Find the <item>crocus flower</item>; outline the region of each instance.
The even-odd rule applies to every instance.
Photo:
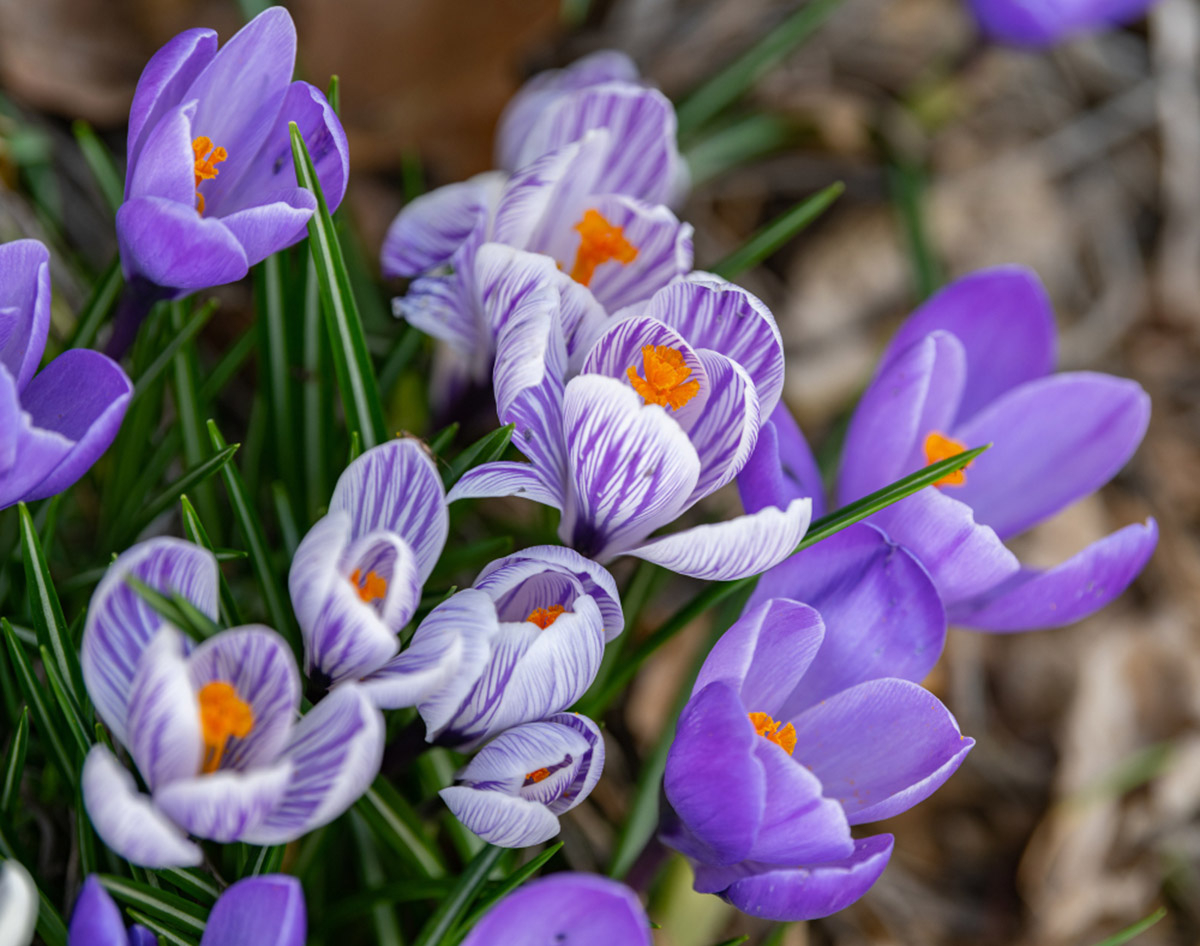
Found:
[[[12,946],[27,946],[32,940],[36,925],[39,908],[39,900],[36,885],[26,869],[17,860],[0,860],[0,942]]]
[[[623,884],[600,875],[567,872],[552,875],[524,885],[502,899],[486,913],[467,935],[462,946],[593,946],[652,946],[651,927],[645,911],[635,893]]]
[[[125,195],[116,219],[123,268],[135,294],[147,302],[241,279],[254,264],[301,239],[316,205],[314,195],[298,186],[294,170],[288,124],[295,121],[305,139],[330,210],[342,201],[348,174],[347,141],[339,120],[320,90],[304,82],[292,82],[296,51],[296,31],[287,10],[276,5],[259,14],[218,51],[215,31],[195,28],[177,35],[154,55],[142,73],[131,104]]]
[[[199,946],[302,946],[305,942],[307,922],[303,892],[298,879],[285,875],[260,875],[237,881],[220,894],[208,917]],[[95,875],[87,877],[74,908],[69,933],[68,946],[156,946],[157,938],[142,926],[135,925],[125,930],[116,904]]]
[[[466,827],[487,842],[504,847],[524,847],[544,842],[560,832],[558,817],[581,803],[599,780],[604,764],[604,743],[597,725],[579,714],[559,713],[541,721],[528,723],[509,729],[483,747],[458,774],[454,784],[439,793],[452,812]]]
[[[704,664],[669,751],[665,775],[665,793],[678,819],[663,838],[694,861],[696,891],[718,894],[746,913],[782,921],[810,919],[836,912],[863,895],[885,868],[894,842],[890,834],[853,838],[850,827],[892,817],[927,797],[955,771],[972,745],[940,702],[913,681],[937,660],[945,624],[935,594],[918,565],[897,550],[883,549],[880,535],[869,528],[839,550],[836,559],[809,587],[829,610],[828,623],[815,608],[784,598],[770,598],[754,606],[718,642]],[[901,568],[889,574],[880,570],[880,557],[896,556]],[[875,576],[862,581],[858,568],[873,569]],[[903,593],[902,604],[887,597],[894,589]]]
[[[602,563],[620,554],[634,555],[687,575],[715,581],[755,574],[779,562],[793,550],[809,525],[810,502],[800,498],[783,510],[768,506],[756,513],[654,539],[650,535],[738,475],[754,450],[762,417],[769,416],[779,398],[783,377],[783,347],[771,313],[750,293],[707,273],[693,273],[660,290],[644,305],[624,312],[587,352],[582,373],[565,384],[566,354],[558,309],[533,289],[505,294],[514,301],[501,331],[495,375],[495,393],[500,421],[517,425],[513,443],[532,461],[486,463],[463,476],[449,494],[449,501],[475,496],[519,495],[562,510],[559,535],[563,542]],[[521,269],[528,284],[536,285],[543,276],[532,266]]]
[[[569,549],[553,546],[530,548],[487,565],[471,589],[460,592],[429,615],[413,635],[413,647],[487,649],[485,662],[471,661],[471,670],[465,664],[416,705],[427,726],[427,739],[466,750],[515,725],[546,718],[569,707],[586,691],[598,671],[606,642],[622,632],[624,619],[614,579],[603,567]]]
[[[132,384],[118,365],[100,353],[85,349],[68,349],[38,373],[49,330],[51,299],[48,250],[36,240],[22,240],[0,245],[0,508],[53,495],[74,484],[97,460],[115,439],[132,394]]]
[[[217,562],[207,550],[174,538],[157,538],[136,546],[117,558],[96,589],[85,623],[81,660],[87,692],[113,737],[132,757],[150,794],[142,794],[111,751],[99,744],[88,753],[82,776],[83,799],[98,834],[112,849],[131,862],[151,868],[198,865],[203,854],[188,834],[224,843],[236,841],[265,845],[288,842],[338,817],[363,793],[379,770],[384,734],[382,716],[356,684],[342,684],[299,720],[300,676],[289,647],[277,633],[260,625],[229,629],[195,645],[150,608],[127,582],[131,576],[163,594],[180,594],[211,619],[217,616]]]
[[[1014,631],[1065,625],[1092,613],[1120,594],[1144,566],[1158,541],[1155,521],[1130,525],[1088,546],[1068,561],[1048,570],[1022,567],[1004,542],[1103,486],[1124,466],[1140,442],[1148,425],[1150,401],[1134,381],[1092,372],[1053,373],[1056,333],[1050,304],[1034,273],[1010,266],[982,271],[954,282],[918,309],[892,340],[848,427],[837,492],[843,505],[967,447],[994,444],[968,468],[873,516],[872,521],[918,557],[935,581],[953,623],[989,631]]]
[[[335,488],[328,514],[316,523],[298,546],[289,575],[289,589],[304,641],[306,673],[322,686],[369,677],[396,656],[401,646],[398,635],[416,611],[423,586],[442,551],[449,527],[443,483],[425,447],[413,438],[391,440],[363,453],[343,472]]]
[[[1039,47],[1052,45],[1073,35],[1125,24],[1140,18],[1156,0],[969,0],[971,8],[983,31],[995,40],[1015,45]]]

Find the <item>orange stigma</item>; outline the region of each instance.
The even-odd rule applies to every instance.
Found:
[[[646,345],[642,349],[645,379],[639,376],[634,365],[627,369],[627,375],[634,388],[643,398],[646,404],[654,404],[678,410],[691,400],[700,390],[699,380],[686,381],[692,372],[680,351],[671,347]]]
[[[581,242],[569,277],[585,286],[589,285],[597,266],[614,260],[625,266],[638,256],[638,250],[623,237],[623,228],[611,224],[596,209],[588,209],[574,229],[581,234]]]
[[[253,730],[254,718],[251,706],[239,698],[234,687],[226,681],[214,681],[205,685],[198,694],[201,728],[205,749],[202,768],[202,773],[214,773],[219,767],[229,738],[243,739]]]
[[[793,724],[789,723],[780,730],[780,723],[767,714],[759,712],[750,712],[748,716],[754,727],[757,734],[782,748],[790,755],[794,754],[797,738]]]
[[[226,160],[229,155],[224,147],[214,147],[212,140],[206,136],[201,136],[194,139],[193,143],[194,161],[194,184],[197,189],[203,181],[213,179],[218,175],[219,171],[216,165]],[[205,208],[205,201],[203,195],[196,190],[197,212],[202,215]]]
[[[526,785],[539,783],[547,778],[551,775],[550,769],[544,767],[526,774],[525,781]]]
[[[944,435],[937,431],[933,431],[928,434],[924,442],[924,451],[929,465],[951,458],[969,449],[965,443]],[[933,483],[937,487],[965,485],[966,480],[965,470],[974,464],[972,460],[963,469],[950,473]]]
[[[546,629],[557,620],[558,617],[567,612],[563,605],[553,605],[547,608],[536,608],[526,619],[527,621],[533,623],[542,629]]]
[[[369,604],[376,600],[382,600],[387,595],[388,581],[374,571],[368,571],[364,579],[361,569],[356,569],[351,575],[350,580],[362,602]]]

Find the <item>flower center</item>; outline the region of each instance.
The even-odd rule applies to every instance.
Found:
[[[967,445],[960,441],[944,435],[937,431],[931,431],[923,442],[928,465],[951,458],[967,450]],[[965,485],[966,480],[965,470],[974,464],[972,460],[963,469],[950,473],[933,483],[937,487]]]
[[[387,580],[374,571],[368,571],[364,578],[361,569],[356,569],[351,575],[350,580],[361,600],[368,604],[376,600],[381,600],[386,596],[388,585]]]
[[[747,715],[754,726],[756,733],[784,749],[789,755],[793,754],[796,744],[797,738],[794,726],[789,722],[780,730],[781,723],[765,713],[757,712],[752,712]]]
[[[563,605],[553,605],[547,608],[537,608],[527,617],[527,621],[533,623],[542,629],[546,629],[556,621],[558,617],[567,612]]]
[[[212,140],[206,136],[201,136],[194,139],[193,143],[194,159],[194,184],[197,189],[203,181],[213,179],[218,175],[219,171],[216,165],[226,160],[229,155],[224,147],[214,147]],[[205,198],[196,189],[197,212],[202,215],[205,208]]]
[[[198,694],[201,726],[205,748],[202,773],[213,773],[218,769],[229,739],[234,738],[242,739],[249,735],[254,726],[254,715],[250,705],[240,699],[233,685],[223,681],[214,681],[205,685]]]
[[[524,784],[527,785],[539,783],[547,778],[552,774],[550,769],[543,767],[526,774]]]
[[[581,242],[570,274],[571,278],[585,286],[589,285],[597,266],[613,260],[625,265],[633,261],[638,255],[638,250],[623,237],[623,228],[611,224],[596,209],[588,209],[574,229],[581,234]]]
[[[642,353],[645,378],[639,376],[635,365],[627,368],[627,375],[633,387],[643,398],[646,404],[656,404],[678,410],[694,397],[700,390],[700,383],[696,380],[688,381],[691,371],[680,351],[672,347],[647,345],[642,348]]]

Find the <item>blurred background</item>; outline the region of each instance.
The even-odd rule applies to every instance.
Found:
[[[1200,159],[1200,1],[1162,0],[1145,24],[1033,54],[984,44],[961,0],[844,0],[809,39],[763,76],[750,95],[704,138],[684,141],[696,187],[681,215],[695,224],[697,267],[723,259],[761,225],[832,182],[845,182],[845,194],[811,228],[738,280],[763,297],[778,318],[789,356],[786,398],[820,455],[832,456],[845,418],[891,331],[917,301],[945,280],[988,264],[1019,262],[1035,268],[1050,290],[1062,328],[1061,368],[1108,371],[1138,379],[1155,402],[1150,431],[1137,458],[1109,487],[1022,540],[1023,559],[1052,565],[1117,527],[1154,514],[1163,528],[1158,553],[1131,591],[1098,617],[1067,629],[998,638],[952,630],[946,657],[929,682],[979,743],[959,773],[930,800],[886,826],[898,836],[891,867],[862,903],[827,921],[791,926],[771,942],[789,944],[1093,944],[1164,905],[1169,916],[1136,941],[1147,945],[1200,943]],[[295,0],[302,76],[322,86],[338,73],[353,170],[346,210],[370,263],[405,196],[490,168],[495,118],[524,77],[602,47],[625,49],[670,96],[678,98],[778,28],[802,3],[756,0]],[[86,294],[86,274],[106,266],[116,251],[110,215],[72,133],[72,121],[86,120],[120,158],[130,96],[147,56],[178,30],[204,24],[229,37],[246,12],[230,0],[0,0],[0,240],[37,235],[59,250],[54,290],[72,311]],[[564,827],[568,861],[581,869],[604,869],[639,776],[669,720],[676,686],[709,634],[699,626],[676,639],[643,672],[610,719],[610,767],[591,801]],[[629,880],[650,889],[658,946],[702,946],[769,929],[709,897],[692,896],[687,866],[651,847],[634,866]],[[245,286],[222,290],[223,309],[197,343],[214,352],[245,327],[251,293]],[[660,587],[633,633],[653,627],[690,588]]]

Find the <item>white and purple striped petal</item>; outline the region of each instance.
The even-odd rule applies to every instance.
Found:
[[[171,782],[154,792],[154,803],[175,823],[192,835],[222,843],[231,843],[242,839],[254,832],[279,805],[293,776],[292,764],[286,760],[245,771],[222,770],[188,779]]]
[[[192,778],[200,771],[204,750],[197,693],[190,678],[182,633],[170,626],[160,629],[144,653],[130,688],[128,720],[129,750],[151,793],[171,781]]]
[[[421,275],[449,261],[457,249],[481,228],[485,230],[505,181],[505,175],[500,172],[486,172],[464,181],[442,187],[418,197],[404,207],[389,227],[381,250],[382,268],[385,276],[413,277]]]
[[[476,467],[465,474],[454,484],[446,499],[450,504],[463,499],[513,496],[525,498],[538,503],[561,509],[564,503],[561,493],[546,482],[548,477],[543,476],[540,470],[531,463],[507,461],[497,461]]]
[[[689,432],[689,437],[695,447],[701,463],[701,476],[688,502],[695,502],[731,482],[748,462],[757,442],[761,421],[758,395],[749,376],[740,364],[720,353],[702,348],[695,352],[703,365],[708,391],[702,402],[702,408]]]

